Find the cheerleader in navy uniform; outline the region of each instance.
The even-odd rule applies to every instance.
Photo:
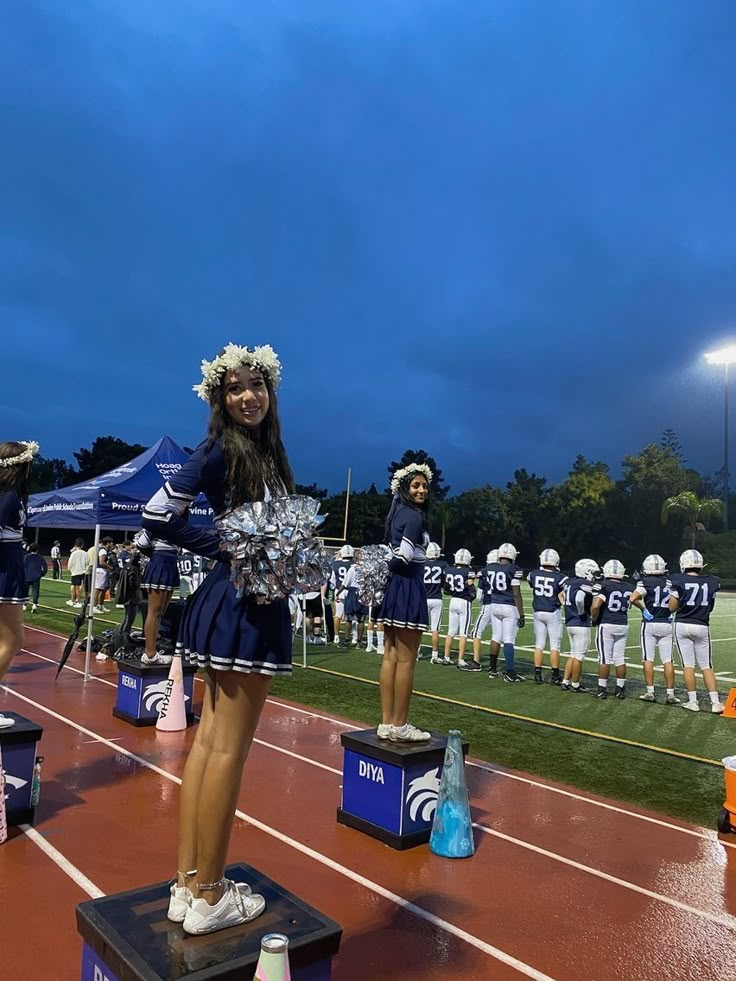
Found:
[[[135,543],[141,552],[150,558],[145,570],[141,587],[147,591],[148,603],[144,625],[145,651],[141,658],[141,663],[145,665],[170,663],[173,657],[157,650],[158,638],[161,622],[171,599],[173,590],[180,587],[180,577],[177,561],[178,547],[161,539],[151,539],[146,531],[142,530],[135,538]]]
[[[204,492],[217,516],[244,503],[293,492],[293,478],[281,438],[275,390],[280,379],[280,363],[269,345],[252,350],[230,344],[211,362],[202,362],[203,382],[194,389],[210,406],[209,434],[175,476],[171,477],[146,505],[142,524],[152,539],[157,538],[218,561],[188,602],[181,623],[177,651],[188,654],[203,672],[206,686],[199,726],[184,771],[181,792],[177,880],[172,884],[168,916],[191,934],[208,933],[255,919],[265,909],[264,897],[252,894],[249,886],[225,879],[225,864],[243,770],[272,678],[291,674],[291,626],[287,599],[262,604],[246,594],[239,598],[230,577],[230,557],[215,534],[192,526],[184,515],[198,494]]]
[[[25,524],[27,500],[33,459],[39,448],[37,442],[7,441],[0,444],[0,680],[4,677],[13,659],[24,644],[23,612],[28,596],[25,573],[22,530]],[[0,714],[0,729],[12,727],[15,720]]]
[[[399,742],[421,742],[430,740],[431,733],[419,730],[408,722],[408,711],[413,688],[414,671],[422,635],[429,627],[429,613],[423,579],[427,545],[430,541],[426,528],[426,516],[431,470],[424,464],[412,464],[394,473],[391,484],[394,497],[385,525],[386,541],[394,554],[389,563],[391,575],[375,622],[384,628],[384,653],[379,674],[382,720],[377,730],[378,738]]]

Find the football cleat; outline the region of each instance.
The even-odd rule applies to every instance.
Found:
[[[603,567],[603,574],[605,578],[620,579],[624,577],[626,571],[624,565],[618,560],[613,559],[606,562]]]
[[[671,705],[678,705],[682,703],[676,696],[668,694],[666,697],[666,704]]]
[[[467,549],[461,548],[454,554],[454,561],[455,565],[460,565],[469,566],[472,560],[472,555]]]
[[[639,700],[647,702],[656,702],[656,695],[652,692],[646,692],[639,696]]]
[[[626,695],[625,694],[625,688],[620,686],[616,686],[614,697],[618,699],[625,699]]]
[[[607,689],[599,686],[595,696],[600,699],[608,699],[608,694]]]
[[[547,566],[555,569],[559,568],[560,561],[560,557],[557,551],[550,548],[548,548],[543,550],[539,556],[539,560],[540,566]]]
[[[518,552],[514,545],[507,543],[503,543],[498,550],[498,555],[499,559],[504,558],[514,562],[518,556]]]
[[[430,542],[427,547],[426,552],[427,559],[434,560],[439,558],[441,554],[441,550],[439,545],[434,542]]]
[[[659,575],[667,573],[667,566],[665,561],[660,555],[652,554],[646,557],[642,563],[642,572],[646,575]]]
[[[684,572],[690,569],[702,570],[704,563],[702,554],[693,548],[682,553],[679,560],[680,567],[680,571]]]

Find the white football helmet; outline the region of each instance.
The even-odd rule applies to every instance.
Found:
[[[471,554],[466,548],[461,548],[454,554],[454,561],[456,565],[470,565],[472,558]]]
[[[665,561],[659,554],[650,554],[642,561],[642,572],[647,575],[658,575],[665,574],[667,570],[667,566]]]
[[[703,555],[698,551],[693,548],[682,553],[679,560],[681,573],[690,568],[702,569],[704,565]]]
[[[353,547],[348,544],[344,544],[340,549],[338,554],[340,559],[352,559],[354,556],[354,551]]]
[[[597,563],[591,559],[581,559],[576,562],[575,567],[575,575],[580,578],[586,579],[592,582],[600,573],[600,569]]]
[[[512,544],[508,543],[503,543],[498,550],[498,555],[499,559],[504,558],[515,561],[518,555],[518,552]]]
[[[624,565],[618,560],[613,559],[606,562],[603,567],[603,574],[605,578],[622,579],[624,576],[626,571]]]
[[[548,547],[540,553],[539,560],[541,566],[549,566],[556,569],[559,568],[560,561],[560,557],[557,551]]]
[[[486,561],[487,564],[492,564],[498,562],[499,556],[499,549],[493,549],[487,554]]]
[[[431,560],[438,559],[441,554],[441,550],[439,545],[435,542],[431,542],[427,545],[426,554],[427,558]]]

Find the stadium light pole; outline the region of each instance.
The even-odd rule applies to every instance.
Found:
[[[724,503],[724,530],[728,531],[729,493],[729,366],[736,363],[736,345],[731,345],[709,353],[704,356],[709,364],[722,365],[724,374]]]

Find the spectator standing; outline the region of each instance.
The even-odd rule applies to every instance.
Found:
[[[31,612],[37,612],[40,592],[40,579],[48,573],[48,566],[43,556],[38,553],[38,546],[35,542],[28,546],[28,550],[24,557],[25,575],[27,588],[29,589],[31,605]]]
[[[61,554],[60,541],[55,541],[51,549],[51,557],[53,569],[53,580],[60,580],[62,571]]]
[[[84,581],[88,563],[88,557],[87,552],[84,548],[82,539],[78,538],[75,542],[70,554],[67,565],[70,576],[70,599],[65,604],[79,609],[83,606],[82,595]]]

